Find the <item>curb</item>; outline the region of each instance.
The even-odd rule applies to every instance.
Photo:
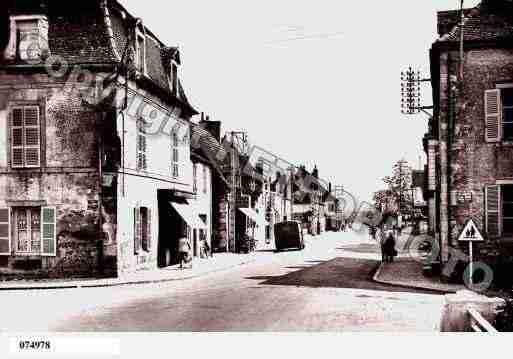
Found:
[[[82,285],[78,284],[71,284],[40,286],[20,286],[14,287],[0,286],[0,291],[10,291],[33,290],[47,290],[68,289],[91,288],[102,288],[120,286],[154,284],[169,282],[192,279],[242,266],[255,262],[256,258],[229,266],[202,273],[192,274],[191,275],[179,278],[168,278],[162,279],[134,281],[106,283],[104,284],[86,284]]]
[[[387,281],[379,279],[379,274],[380,276],[383,266],[384,268],[384,263],[381,263],[375,273],[372,279],[375,282],[381,284],[393,286],[410,289],[414,289],[431,291],[440,293],[445,294],[456,293],[456,291],[449,291],[433,287],[422,286],[418,285],[412,284],[396,281]]]

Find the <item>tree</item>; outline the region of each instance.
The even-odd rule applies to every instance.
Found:
[[[412,195],[411,191],[412,179],[412,171],[410,166],[406,160],[403,159],[394,164],[391,176],[386,176],[383,180],[387,187],[387,188],[374,193],[374,198],[375,206],[383,212],[389,212],[397,214],[401,214],[410,213],[412,208]]]

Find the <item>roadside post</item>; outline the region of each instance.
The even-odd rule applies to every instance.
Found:
[[[479,230],[472,219],[469,219],[465,225],[463,229],[458,238],[458,242],[468,242],[469,248],[469,284],[473,287],[473,242],[480,242],[485,241]]]

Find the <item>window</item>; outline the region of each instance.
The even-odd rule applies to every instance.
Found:
[[[173,131],[172,138],[172,175],[175,179],[179,177],[179,146],[178,135],[174,132]]]
[[[40,167],[40,145],[41,141],[40,134],[40,118],[39,107],[35,106],[22,106],[12,108],[10,127],[10,141],[11,165],[13,168],[36,167]]]
[[[501,89],[502,113],[502,140],[513,140],[513,88]]]
[[[146,73],[146,53],[145,38],[143,34],[139,33],[137,33],[137,41],[136,45],[137,57],[137,68],[140,72],[145,73]]]
[[[500,85],[501,88],[485,91],[485,137],[487,142],[509,141],[513,141],[513,86],[507,85]]]
[[[40,15],[16,15],[10,17],[10,27],[9,40],[4,54],[6,59],[10,61],[20,60],[24,62],[33,63],[38,63],[41,61],[43,54],[48,53],[48,20],[46,16]]]
[[[20,59],[24,61],[36,60],[41,58],[42,52],[40,44],[38,21],[37,19],[33,19],[29,20],[17,20],[16,22],[18,43],[18,47],[17,52]]]
[[[206,166],[203,165],[203,193],[206,194],[207,192],[207,170]]]
[[[151,250],[151,209],[147,207],[140,207],[138,208],[134,208],[134,254],[137,255],[141,253],[141,250],[148,252]]]
[[[485,192],[485,197],[486,201],[485,208],[486,232],[490,237],[513,236],[513,184],[502,184],[500,185],[495,185],[487,186]]]
[[[40,208],[16,208],[14,211],[14,218],[15,226],[14,239],[16,252],[20,254],[40,254],[41,245],[41,215]]]
[[[13,209],[13,217],[14,227],[13,229],[15,252],[20,255],[37,255],[56,256],[56,226],[55,209],[48,207],[17,207]]]
[[[197,165],[195,162],[193,165],[193,191],[196,195],[197,191]]]
[[[502,199],[501,203],[502,225],[502,233],[505,235],[513,235],[513,185],[502,185],[501,188],[501,195]]]
[[[145,122],[143,119],[139,119],[137,123],[137,171],[147,171],[147,140],[145,126]]]

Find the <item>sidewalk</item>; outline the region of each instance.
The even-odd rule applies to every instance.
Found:
[[[423,264],[420,258],[414,258],[405,247],[410,234],[411,229],[407,228],[398,239],[396,247],[398,251],[398,255],[393,263],[382,263],[374,275],[373,280],[379,283],[410,288],[425,289],[445,293],[454,293],[460,290],[466,289],[463,285],[449,284],[441,282],[439,276],[427,277],[423,275]]]
[[[106,287],[126,285],[143,284],[166,282],[189,279],[232,268],[256,261],[256,253],[246,254],[216,253],[213,258],[203,259],[198,259],[193,262],[193,268],[180,270],[178,265],[160,269],[141,271],[124,275],[117,278],[95,279],[71,280],[57,280],[47,279],[39,281],[31,281],[17,280],[0,282],[0,291],[11,290],[20,290],[85,288]]]

